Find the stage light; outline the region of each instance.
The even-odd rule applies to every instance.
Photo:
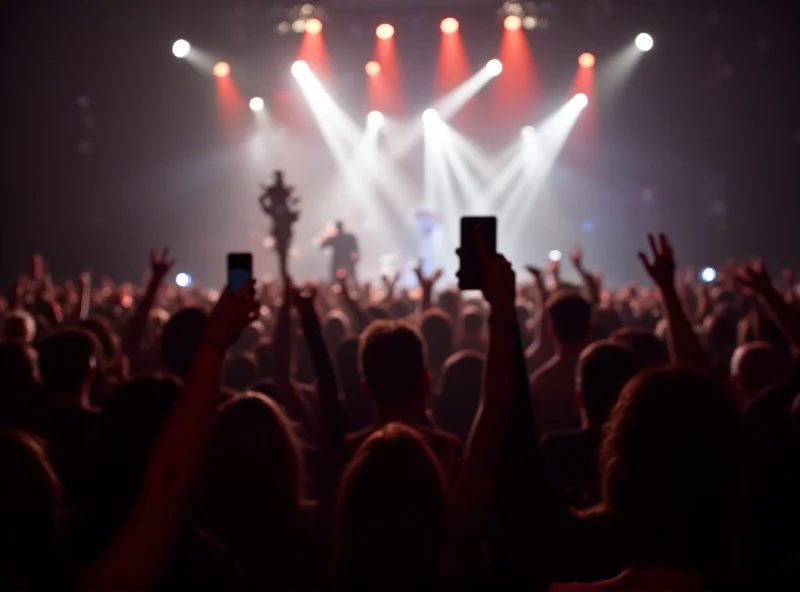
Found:
[[[427,124],[432,123],[439,120],[439,115],[435,109],[429,108],[424,111],[422,115],[423,122]]]
[[[530,30],[535,29],[538,25],[538,21],[536,17],[532,16],[526,16],[522,21],[522,26],[526,29]]]
[[[189,274],[181,272],[176,275],[175,280],[176,285],[182,288],[187,288],[191,286],[192,282],[192,278]]]
[[[179,39],[173,44],[172,49],[173,55],[178,58],[185,58],[189,53],[191,49],[189,42],[183,39]]]
[[[314,35],[318,34],[322,31],[323,27],[322,23],[319,19],[315,18],[308,19],[305,24],[305,31],[309,34]]]
[[[459,23],[457,19],[450,17],[442,20],[440,28],[443,34],[453,34],[459,31]]]
[[[304,32],[306,28],[306,22],[302,19],[298,19],[292,22],[291,27],[294,32],[299,34]]]
[[[590,53],[584,53],[580,55],[579,60],[579,65],[583,68],[592,68],[595,66],[596,60],[594,55]]]
[[[263,111],[265,105],[264,100],[260,97],[254,97],[250,100],[249,105],[250,109],[255,112]]]
[[[378,26],[376,30],[376,35],[379,39],[383,40],[387,40],[391,39],[394,35],[395,31],[394,27],[390,24],[385,23]]]
[[[578,106],[583,109],[588,106],[589,100],[587,95],[583,93],[577,93],[573,99]]]
[[[548,256],[549,260],[553,262],[557,262],[561,261],[563,256],[560,250],[553,250],[549,252]]]
[[[486,64],[486,68],[487,72],[493,76],[499,76],[503,70],[503,66],[500,60],[496,59],[492,59]]]
[[[519,16],[513,15],[508,15],[504,20],[504,28],[509,31],[514,31],[519,30],[522,26],[522,20]]]
[[[528,139],[532,138],[535,134],[535,128],[532,126],[525,126],[521,129],[521,133],[523,137],[523,138]]]
[[[222,78],[228,76],[230,73],[230,67],[228,63],[223,61],[220,61],[214,65],[213,69],[213,73],[215,77]]]
[[[308,3],[301,6],[300,11],[301,15],[306,16],[311,16],[314,12],[314,5],[309,3]]]
[[[652,36],[646,33],[641,33],[636,37],[635,42],[636,46],[639,50],[643,52],[647,52],[651,50],[654,45],[654,41]]]
[[[708,267],[702,270],[700,274],[700,279],[706,283],[710,283],[715,281],[717,277],[717,273],[715,269]]]
[[[310,73],[310,69],[308,65],[305,61],[300,60],[294,62],[291,68],[292,75],[296,78],[299,78]]]
[[[373,60],[368,62],[365,67],[366,74],[369,76],[378,76],[381,72],[381,66],[379,62]]]
[[[367,121],[369,126],[380,127],[384,124],[385,120],[384,116],[381,112],[377,111],[373,111],[368,114]]]

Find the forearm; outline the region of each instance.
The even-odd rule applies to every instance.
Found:
[[[668,322],[670,341],[669,345],[671,357],[673,362],[704,372],[709,372],[710,364],[707,354],[690,321],[673,285],[667,288],[660,288],[665,314]]]
[[[291,380],[292,353],[291,330],[291,304],[286,296],[278,314],[273,337],[273,342],[275,347],[274,368],[273,373],[277,384],[285,386]]]
[[[800,347],[800,318],[793,306],[783,298],[779,292],[773,288],[765,291],[761,294],[761,298],[765,304],[768,313],[793,346],[796,348]]]
[[[225,351],[203,341],[197,348],[189,375],[179,397],[162,428],[151,453],[142,490],[130,514],[102,556],[81,573],[79,589],[153,589],[158,587],[184,523],[192,488],[202,467],[206,449],[212,433],[219,395],[219,389]]]
[[[154,304],[162,281],[160,278],[153,276],[150,281],[143,297],[139,303],[134,314],[129,323],[123,344],[123,351],[131,360],[137,355],[141,341],[144,335],[147,325],[148,318]]]
[[[323,337],[318,317],[314,316],[304,316],[302,320],[304,333],[312,358],[317,377],[317,392],[326,433],[333,453],[338,454],[343,448],[345,437],[338,394],[338,387],[334,367]]]

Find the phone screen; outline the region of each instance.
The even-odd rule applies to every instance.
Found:
[[[459,286],[460,290],[479,290],[482,286],[480,255],[473,237],[476,232],[481,238],[489,254],[495,254],[497,247],[497,217],[462,217],[461,222],[461,240],[460,255]]]
[[[252,279],[253,273],[253,267],[252,254],[248,253],[230,253],[227,259],[227,281],[230,292],[236,292],[246,285]]]

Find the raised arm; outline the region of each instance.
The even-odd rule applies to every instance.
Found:
[[[337,274],[343,302],[345,307],[355,324],[358,334],[364,331],[371,321],[370,317],[361,307],[357,299],[352,297],[348,283],[347,273],[342,270]]]
[[[429,310],[432,306],[433,290],[434,284],[441,279],[443,272],[440,268],[430,275],[426,275],[423,270],[421,260],[418,267],[414,270],[418,280],[422,293],[422,298],[421,300],[423,312]]]
[[[300,315],[305,339],[309,348],[317,379],[317,394],[323,422],[323,427],[328,445],[331,459],[334,465],[328,473],[332,481],[326,484],[322,491],[330,491],[335,487],[344,458],[345,434],[338,392],[338,386],[333,363],[323,338],[320,321],[315,306],[316,288],[312,287],[306,294],[297,289],[293,290],[293,302]]]
[[[594,275],[585,269],[583,262],[583,250],[579,247],[575,247],[572,252],[570,258],[574,267],[579,274],[585,286],[588,298],[594,308],[600,303],[600,287]]]
[[[169,249],[165,247],[160,255],[154,250],[150,250],[150,261],[151,275],[144,295],[129,322],[122,346],[123,353],[131,360],[138,354],[141,341],[145,333],[149,316],[161,285],[174,264],[174,260],[169,258]]]
[[[206,449],[212,434],[219,398],[219,390],[226,350],[236,341],[244,328],[257,314],[258,306],[254,297],[254,282],[250,283],[233,295],[225,290],[206,323],[203,336],[196,350],[184,388],[161,429],[150,456],[141,492],[133,508],[108,548],[96,561],[80,573],[78,587],[85,590],[125,590],[158,588],[189,509],[192,488],[201,470]]]
[[[548,296],[548,290],[540,269],[532,266],[527,266],[527,270],[534,279],[534,297],[535,309],[533,342],[525,353],[528,374],[533,372],[554,353],[554,345],[547,328],[546,304]]]
[[[491,308],[489,323],[489,344],[481,398],[466,447],[461,471],[455,485],[454,497],[458,523],[466,528],[482,529],[488,517],[494,479],[494,462],[505,435],[514,384],[514,355],[515,341],[518,337],[518,327],[515,308],[516,291],[514,273],[509,262],[502,255],[489,255],[485,247],[477,236],[482,265],[482,291]],[[475,531],[464,534],[476,535]]]
[[[794,348],[800,348],[800,316],[792,304],[786,300],[776,288],[770,278],[764,262],[759,260],[752,264],[741,269],[738,277],[739,281],[752,290],[758,295],[770,316],[791,343]]]
[[[293,286],[291,279],[287,275],[284,279],[284,288],[282,301],[275,324],[273,338],[274,352],[274,363],[273,374],[276,384],[282,388],[293,388],[291,384],[292,356],[291,315]]]
[[[675,286],[675,275],[676,267],[673,250],[667,237],[663,234],[659,235],[658,244],[652,233],[648,237],[652,258],[650,262],[644,253],[639,252],[638,256],[648,274],[654,282],[660,294],[668,324],[668,331],[670,354],[673,362],[692,368],[701,372],[708,373],[710,369],[709,359],[683,307]]]

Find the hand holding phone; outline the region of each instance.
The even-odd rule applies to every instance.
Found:
[[[230,253],[227,257],[227,281],[229,290],[233,293],[238,291],[248,283],[253,278],[253,259],[251,253]]]
[[[481,290],[482,284],[481,259],[477,244],[475,239],[476,235],[480,237],[489,255],[495,255],[497,248],[497,217],[461,217],[461,245],[459,250],[460,266],[458,274],[460,290]]]

